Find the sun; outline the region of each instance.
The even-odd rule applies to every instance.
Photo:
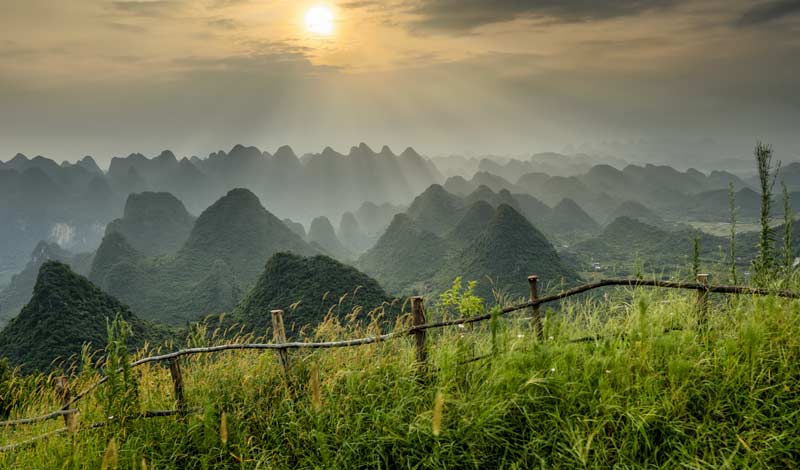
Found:
[[[334,32],[334,13],[329,7],[322,5],[317,5],[308,9],[305,15],[305,26],[308,31],[314,34],[324,36],[331,36]]]

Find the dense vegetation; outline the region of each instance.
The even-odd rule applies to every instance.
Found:
[[[399,308],[375,280],[351,267],[325,256],[317,256],[306,258],[290,253],[277,253],[267,262],[263,272],[253,288],[231,315],[233,320],[242,324],[249,331],[263,332],[270,328],[271,323],[270,310],[284,309],[287,332],[291,334],[306,326],[313,327],[323,322],[329,314],[342,321],[354,310],[363,312],[364,316],[369,313],[386,318],[393,318]]]
[[[715,263],[724,263],[724,251],[728,240],[689,229],[670,230],[650,225],[630,217],[619,217],[605,227],[600,235],[565,249],[566,258],[572,260],[573,264],[588,270],[592,263],[599,263],[606,273],[621,275],[631,275],[645,273],[656,273],[669,276],[682,273],[686,276],[692,252],[693,241],[697,236],[701,250],[700,254],[705,266],[710,269]]]
[[[360,258],[359,265],[365,272],[373,276],[391,292],[402,293],[438,294],[449,288],[454,278],[461,276],[478,282],[477,291],[483,298],[493,298],[493,288],[517,295],[523,294],[528,289],[523,279],[534,271],[553,283],[573,283],[578,280],[578,274],[563,264],[551,243],[523,216],[509,205],[501,203],[496,210],[485,200],[480,199],[471,206],[458,211],[459,218],[448,230],[440,219],[436,228],[444,234],[439,236],[423,228],[428,216],[422,216],[422,223],[411,218],[411,214],[399,214],[376,244]],[[430,209],[421,204],[416,206],[416,214],[433,214],[446,212],[446,208]],[[435,190],[438,203],[453,204],[454,196],[443,195],[443,190]]]
[[[105,347],[107,338],[107,321],[119,316],[129,324],[133,333],[133,345],[141,346],[146,341],[154,341],[165,338],[165,330],[138,319],[129,308],[100,290],[85,278],[74,273],[67,265],[54,261],[48,261],[41,266],[31,300],[0,334],[0,354],[10,360],[12,364],[21,366],[23,371],[49,370],[56,360],[66,361],[72,357],[80,354],[84,344],[88,344],[91,349],[98,350]]]
[[[127,199],[123,217],[112,221],[106,226],[106,234],[114,232],[122,234],[131,246],[145,255],[152,256],[174,253],[186,242],[194,224],[195,219],[185,208],[182,202],[170,193],[163,193],[145,192],[130,194]]]
[[[188,404],[200,410],[182,419],[170,417],[126,421],[123,425],[87,430],[89,423],[106,421],[108,403],[98,391],[80,403],[82,428],[74,438],[55,436],[14,453],[0,454],[2,464],[34,469],[58,460],[64,468],[274,468],[607,468],[612,467],[791,468],[800,456],[796,411],[800,403],[800,345],[797,301],[772,298],[714,298],[706,329],[699,329],[693,294],[638,290],[617,292],[605,300],[564,302],[558,314],[548,311],[544,341],[535,340],[527,320],[505,319],[469,329],[446,329],[429,332],[430,372],[418,381],[412,341],[404,338],[364,347],[292,353],[288,377],[272,353],[234,352],[182,360]],[[133,410],[172,408],[170,372],[164,367],[149,366],[134,370],[136,394]],[[28,415],[54,408],[58,400],[47,387],[30,394],[19,393],[13,416]],[[332,319],[312,333],[318,341],[367,335],[360,326],[339,324]],[[3,442],[15,442],[61,425],[52,421],[30,429],[5,432]],[[73,382],[79,390],[96,379],[91,367]],[[204,334],[191,336],[196,345],[215,343]],[[461,314],[430,309],[429,316]],[[597,338],[576,344],[569,340],[588,336]]]
[[[524,296],[528,291],[528,286],[525,280],[528,274],[536,273],[549,283],[560,285],[571,285],[579,280],[578,274],[563,264],[554,248],[547,239],[520,214],[508,205],[500,205],[485,229],[464,248],[451,255],[434,277],[434,287],[440,292],[446,289],[456,277],[461,276],[466,279],[478,281],[475,291],[481,297],[491,299],[495,291],[513,295],[515,297]]]
[[[445,241],[433,233],[422,229],[406,214],[398,214],[375,245],[358,260],[358,267],[376,279],[391,292],[402,293],[407,290],[420,290],[418,283],[431,278],[435,273],[448,248]]]
[[[238,189],[231,191],[201,214],[194,225],[187,241],[175,255],[152,258],[146,258],[136,253],[119,233],[112,233],[106,236],[98,251],[90,278],[105,290],[129,305],[142,318],[178,325],[198,319],[205,315],[231,311],[257,280],[267,259],[276,252],[287,251],[310,256],[318,252],[262,207],[257,197],[248,190]]]
[[[338,238],[327,216],[315,218],[306,243],[304,227],[279,221],[246,189],[231,190],[194,220],[173,196],[148,194],[129,198],[130,211],[109,227],[91,265],[90,282],[53,257],[87,268],[90,256],[74,258],[54,245],[40,244],[26,269],[0,298],[20,299],[36,271],[33,297],[0,336],[0,416],[23,417],[50,411],[61,405],[47,377],[34,371],[62,371],[53,361],[76,360],[68,372],[72,390],[83,390],[103,377],[107,382],[80,402],[79,429],[73,437],[52,436],[14,453],[0,453],[0,467],[37,468],[61,461],[63,468],[593,468],[626,467],[693,468],[792,467],[800,457],[800,436],[796,416],[800,385],[799,301],[770,296],[712,297],[710,312],[702,308],[694,292],[630,289],[591,293],[545,309],[544,336],[534,335],[529,318],[500,317],[498,307],[528,296],[527,274],[539,274],[549,292],[581,281],[577,272],[598,263],[609,273],[691,278],[703,270],[735,283],[737,274],[753,269],[752,283],[770,289],[798,289],[800,280],[794,265],[800,226],[792,223],[792,194],[784,183],[784,225],[775,228],[771,147],[759,144],[756,150],[762,194],[753,202],[742,180],[725,173],[707,175],[652,166],[617,169],[599,164],[580,177],[523,176],[517,185],[487,172],[447,182],[460,196],[434,184],[416,198],[405,213],[397,213],[382,236],[356,263],[368,274],[319,253],[346,258],[369,245],[377,227],[396,206],[367,204],[341,218]],[[138,317],[189,327],[165,345],[199,347],[225,342],[269,341],[270,309],[282,308],[291,339],[323,341],[369,336],[409,327],[408,305],[389,294],[425,294],[429,321],[491,313],[489,322],[428,331],[431,358],[424,371],[415,364],[413,342],[405,335],[358,348],[292,351],[286,370],[269,353],[233,352],[182,358],[189,407],[187,416],[140,419],[141,411],[175,407],[168,369],[156,364],[130,369],[128,350],[146,356],[168,332]],[[736,235],[736,243],[661,218],[670,208],[659,201],[699,188],[715,188],[724,181],[730,185],[725,200],[731,222],[758,212],[761,231]],[[176,158],[166,152],[154,160],[117,161],[116,184],[136,186]],[[4,431],[0,445],[55,430],[60,420]],[[255,148],[234,149],[257,181],[261,155]],[[692,210],[701,215],[721,205],[719,190],[710,189]],[[292,149],[281,148],[272,162],[300,172]],[[375,153],[361,145],[350,153],[367,167]],[[523,183],[531,192],[550,190],[548,205],[530,194],[517,193]],[[326,149],[328,163],[315,168],[337,174],[336,156]],[[361,218],[371,220],[367,235],[358,224]],[[386,149],[376,156],[391,162],[392,154]],[[602,231],[595,220],[610,220]],[[559,254],[545,233],[563,250]]]
[[[93,258],[93,253],[85,253],[74,255],[60,248],[57,244],[44,242],[40,242],[34,250],[28,263],[22,271],[12,277],[8,286],[0,290],[0,327],[4,326],[7,322],[16,316],[31,298],[40,267],[48,260],[59,261],[69,265],[76,273],[87,275],[89,272]]]

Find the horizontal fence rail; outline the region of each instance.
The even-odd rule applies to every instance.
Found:
[[[238,343],[204,347],[187,348],[164,354],[142,358],[131,362],[129,366],[133,368],[150,363],[169,361],[176,388],[179,410],[145,412],[132,418],[145,418],[181,414],[197,411],[184,406],[182,394],[182,378],[176,362],[179,357],[236,350],[274,350],[279,353],[285,369],[286,351],[292,349],[324,349],[359,346],[378,343],[403,336],[414,335],[416,339],[417,359],[420,364],[420,370],[424,370],[427,355],[424,334],[426,330],[474,323],[492,319],[492,313],[463,318],[426,323],[421,297],[412,297],[411,301],[413,326],[403,330],[371,337],[325,342],[285,342],[285,334],[276,334],[274,339],[283,341],[270,343]],[[707,285],[707,275],[700,274],[697,282],[685,282],[639,279],[603,279],[575,287],[550,296],[538,297],[537,285],[539,277],[533,275],[528,278],[531,288],[531,300],[502,308],[495,314],[502,315],[526,309],[533,309],[533,327],[541,335],[541,320],[539,309],[541,305],[555,302],[600,288],[612,286],[631,287],[650,287],[698,291],[698,298],[704,310],[707,293],[738,294],[761,296],[772,296],[791,299],[800,299],[800,293],[790,291],[725,285]],[[65,422],[79,411],[73,405],[109,379],[105,376],[74,397],[66,395],[61,409],[41,416],[0,422],[0,428],[36,423],[64,416]],[[50,436],[73,431],[67,426],[19,443],[0,446],[0,452],[13,450],[25,445],[37,442]],[[282,310],[273,310],[272,314],[276,332],[283,330]],[[569,341],[574,343],[587,342],[599,339],[593,336]],[[489,357],[481,356],[463,363],[465,364]],[[105,423],[94,423],[91,428],[101,426]]]
[[[35,417],[29,418],[25,418],[0,422],[0,426],[7,427],[30,424],[60,417],[77,413],[79,411],[76,409],[67,409],[63,410],[59,410],[43,415]]]

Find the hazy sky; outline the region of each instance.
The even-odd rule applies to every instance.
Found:
[[[773,143],[782,158],[800,156],[800,0],[741,1],[737,0],[326,0],[152,0],[130,1],[78,0],[0,0],[0,160],[9,160],[16,152],[73,160],[89,153],[101,162],[136,151],[152,155],[167,147],[181,155],[204,154],[242,142],[271,151],[287,142],[299,152],[319,151],[327,144],[343,152],[361,140],[377,148],[386,143],[398,151],[410,144],[425,154],[490,152],[498,154],[585,148],[608,152],[674,155],[683,159],[746,155],[758,137]],[[333,35],[325,36],[308,31],[304,18],[309,8],[320,4],[334,14]]]

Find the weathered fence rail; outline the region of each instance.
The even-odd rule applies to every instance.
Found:
[[[143,418],[181,414],[193,411],[187,408],[183,394],[183,380],[179,361],[179,357],[236,350],[277,350],[283,369],[288,373],[289,367],[288,349],[323,349],[359,346],[378,343],[395,338],[413,335],[416,353],[415,357],[419,373],[424,374],[427,369],[427,347],[426,330],[461,325],[490,320],[492,313],[463,318],[426,323],[423,297],[411,297],[411,312],[412,326],[405,330],[369,337],[337,341],[319,342],[286,342],[282,310],[271,310],[273,329],[273,343],[239,343],[183,349],[164,354],[142,358],[132,362],[129,366],[133,368],[149,363],[168,362],[173,382],[178,410],[146,412],[136,417]],[[502,315],[526,309],[532,310],[531,325],[537,337],[541,338],[543,333],[540,305],[555,302],[600,288],[612,286],[633,287],[650,287],[698,291],[697,304],[702,323],[705,318],[709,293],[771,296],[800,300],[800,293],[791,291],[724,285],[709,285],[707,274],[697,275],[697,283],[641,279],[603,279],[575,287],[550,296],[538,297],[538,276],[529,276],[530,301],[502,308],[495,314]],[[0,422],[0,428],[36,423],[64,416],[67,426],[16,444],[11,444],[0,447],[0,452],[12,450],[57,434],[76,431],[73,419],[78,410],[72,406],[96,388],[109,380],[106,375],[80,393],[71,397],[63,377],[57,385],[63,398],[61,409],[40,416]],[[588,342],[597,337],[577,338],[571,342]],[[95,423],[90,427],[98,427],[104,423]]]

